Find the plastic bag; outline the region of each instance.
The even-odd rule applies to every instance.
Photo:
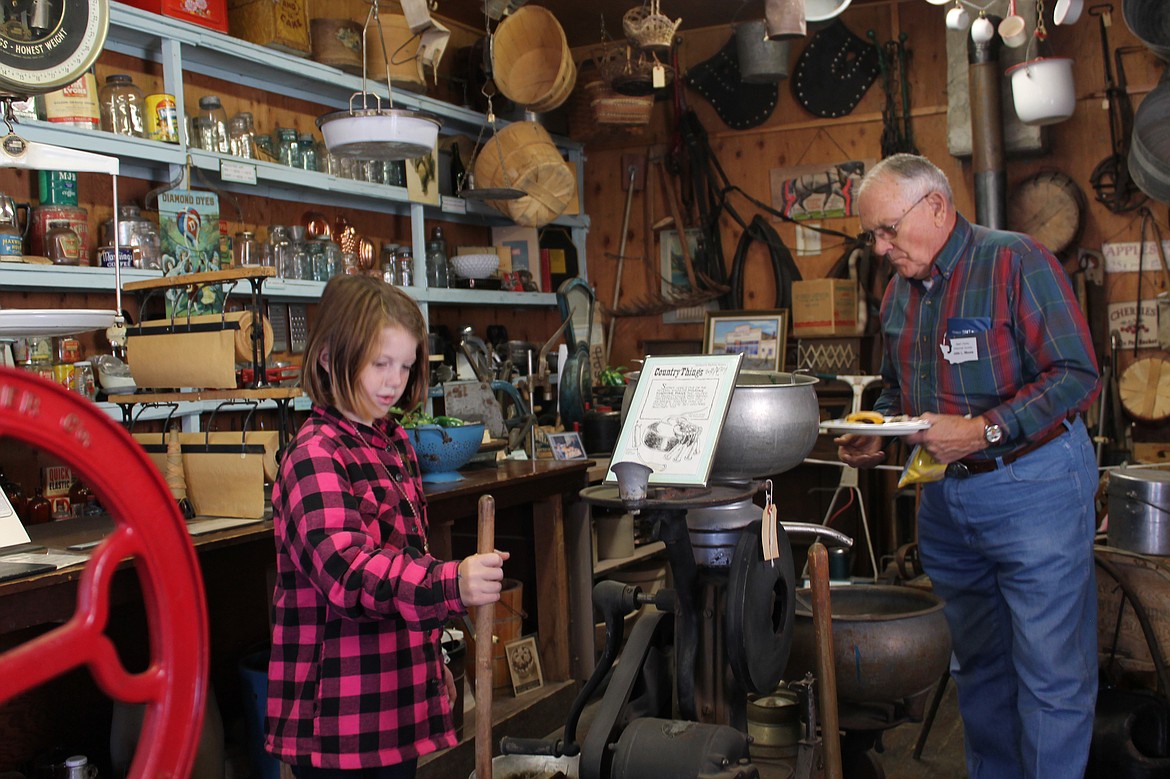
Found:
[[[944,478],[947,466],[939,462],[919,444],[914,447],[904,467],[897,486],[901,488],[911,484],[933,482]]]

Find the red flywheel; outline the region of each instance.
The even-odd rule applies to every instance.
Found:
[[[129,774],[134,779],[182,779],[188,776],[195,759],[208,689],[208,627],[203,585],[196,555],[180,513],[160,473],[133,439],[91,402],[55,384],[21,371],[0,367],[0,436],[23,441],[60,459],[91,488],[116,523],[113,531],[92,553],[79,580],[76,612],[66,623],[0,655],[0,703],[85,665],[101,689],[114,700],[145,705],[146,713]],[[150,662],[143,672],[130,673],[120,661],[113,641],[104,633],[110,614],[110,585],[118,565],[131,557],[141,583],[150,641]]]

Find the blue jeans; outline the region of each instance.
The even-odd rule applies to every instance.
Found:
[[[1067,433],[1007,466],[963,479],[949,477],[924,487],[918,519],[919,555],[936,593],[943,598],[953,646],[951,670],[958,689],[970,779],[1067,779],[1083,776],[1091,739],[1097,686],[1096,592],[1093,553],[1097,475],[1092,448],[1083,423],[1078,419]]]

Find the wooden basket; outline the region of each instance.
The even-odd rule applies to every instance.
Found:
[[[501,22],[495,34],[492,50],[493,73],[500,92],[516,103],[536,112],[551,111],[558,107],[569,97],[576,82],[576,67],[562,27],[550,11],[538,6],[525,5]]]
[[[352,19],[330,18],[315,18],[311,20],[312,60],[336,68],[360,76],[362,69],[362,25]]]
[[[391,86],[421,93],[426,92],[426,82],[421,62],[417,57],[419,38],[412,33],[404,15],[379,13],[379,22],[385,42],[385,59],[378,35],[378,28],[372,22],[366,33],[366,59],[367,75],[369,79],[385,82],[386,77],[386,60],[390,63]]]
[[[523,190],[528,195],[515,200],[487,202],[520,225],[537,227],[545,225],[564,213],[576,193],[576,178],[545,129],[535,122],[514,122],[498,131],[480,150],[475,163],[474,170],[478,186],[486,188],[513,187]]]

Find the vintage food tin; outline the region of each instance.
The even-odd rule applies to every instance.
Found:
[[[170,143],[179,143],[178,120],[177,104],[174,95],[163,93],[156,93],[145,96],[146,129],[147,137],[154,140]]]

